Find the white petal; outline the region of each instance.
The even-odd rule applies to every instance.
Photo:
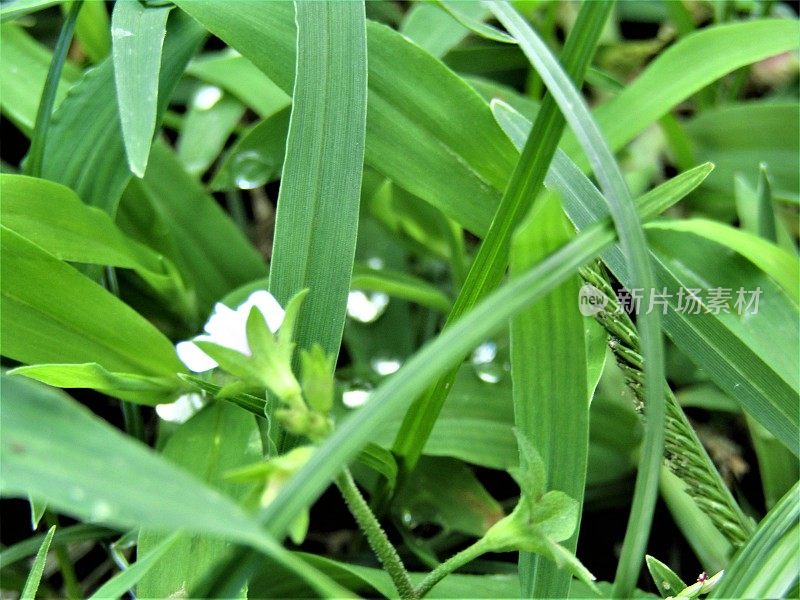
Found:
[[[205,326],[205,331],[209,334],[204,339],[248,355],[250,355],[246,334],[246,314],[242,315],[240,311],[231,309],[223,304],[217,303],[214,311]]]
[[[257,307],[263,314],[269,328],[274,333],[279,328],[283,321],[285,315],[285,311],[271,294],[265,290],[259,290],[252,293],[245,302],[239,309],[244,311],[245,322],[252,306]]]
[[[181,342],[176,345],[176,351],[179,358],[191,371],[201,373],[209,370],[218,366],[217,362],[215,361],[205,353],[193,342]]]
[[[199,394],[193,393],[181,395],[175,402],[164,404],[160,404],[156,406],[156,412],[161,419],[175,423],[184,423],[200,409],[204,403],[202,398]]]

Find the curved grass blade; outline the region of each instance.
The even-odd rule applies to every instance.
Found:
[[[162,52],[170,6],[149,6],[137,0],[122,0],[114,4],[111,24],[113,67],[119,116],[128,164],[133,174],[140,178],[144,176],[157,121],[159,77]]]
[[[355,264],[351,284],[353,289],[385,293],[390,296],[414,302],[445,313],[450,309],[451,303],[448,297],[436,287],[423,280],[402,272],[383,269],[372,269],[363,265]]]
[[[33,563],[30,573],[20,596],[20,600],[34,600],[39,586],[44,569],[48,551],[57,527],[52,526],[48,531],[38,551]]]
[[[648,307],[655,283],[646,240],[626,183],[608,145],[580,95],[545,45],[520,15],[509,4],[492,2],[491,6],[494,14],[516,39],[558,103],[563,115],[578,139],[606,196],[611,214],[619,233],[620,241],[630,266],[634,289],[643,289],[643,300]],[[658,492],[658,481],[664,441],[663,423],[665,414],[665,402],[663,392],[664,371],[660,319],[658,313],[650,312],[640,316],[640,327],[645,368],[644,381],[647,419],[633,502],[615,583],[615,594],[626,596],[633,591],[643,559]]]
[[[116,531],[103,527],[81,524],[58,528],[53,540],[58,546],[77,542],[103,540],[118,535]],[[31,537],[3,549],[0,553],[0,569],[4,569],[36,553],[45,537],[45,533]]]
[[[341,342],[357,236],[367,101],[367,56],[364,5],[360,2],[296,2],[297,37],[297,69],[285,159],[278,200],[270,277],[270,290],[282,305],[302,289],[311,288],[298,320],[296,338],[300,347],[308,348],[318,342],[328,355],[337,356]]]
[[[444,56],[456,46],[468,35],[470,30],[449,14],[431,3],[415,3],[406,14],[398,30],[438,59]],[[473,21],[482,21],[488,17],[490,13],[480,0],[462,0],[459,4],[459,12]]]
[[[84,0],[75,0],[72,5],[66,17],[55,46],[50,66],[46,77],[31,139],[31,144],[24,167],[25,173],[35,177],[39,177],[42,169],[44,150],[49,130],[50,123],[63,68],[75,28],[77,17]]]
[[[752,539],[734,557],[732,562],[726,569],[719,586],[709,595],[713,598],[783,598],[796,588],[800,579],[797,568],[797,546],[800,535],[800,484],[796,483],[773,508],[762,521]]]

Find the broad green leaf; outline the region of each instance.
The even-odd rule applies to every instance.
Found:
[[[494,2],[490,5],[494,14],[516,39],[558,104],[563,115],[579,142],[605,195],[609,210],[616,227],[633,282],[632,288],[642,289],[645,302],[654,294],[654,277],[644,233],[627,184],[606,140],[581,96],[543,42],[524,19],[508,4]],[[663,454],[665,403],[663,388],[664,374],[661,320],[656,312],[639,315],[638,325],[644,364],[644,387],[646,424],[631,511],[615,580],[615,594],[628,595],[633,591],[643,558],[657,498],[659,470]]]
[[[85,203],[104,209],[109,214],[115,214],[119,199],[131,176],[125,157],[125,150],[117,106],[112,59],[108,57],[94,69],[88,71],[55,113],[45,149],[42,177],[71,187]],[[164,41],[159,79],[157,124],[189,59],[206,34],[189,18],[175,11],[168,23]],[[72,144],[63,144],[64,139],[74,140]]]
[[[793,452],[797,452],[791,417],[787,420],[786,415],[796,414],[797,391],[785,382],[795,377],[797,373],[776,370],[776,366],[765,360],[750,348],[751,339],[740,339],[741,323],[734,331],[730,329],[736,322],[722,320],[712,313],[701,315],[694,322],[689,316],[675,311],[676,303],[674,296],[664,320],[664,330],[685,355],[705,371],[718,386],[747,409],[750,414],[782,440]],[[564,207],[573,222],[580,230],[608,212],[599,195],[595,192],[578,195],[564,194]],[[619,280],[629,289],[635,287],[629,279],[627,262],[618,246],[602,254],[604,261]],[[504,110],[501,123],[518,146],[524,141],[524,133],[530,126],[526,119],[514,111]],[[657,260],[656,265],[657,289],[676,290],[692,286]],[[688,193],[704,177],[695,169],[695,173],[687,172],[685,181],[677,182]],[[759,336],[771,335],[775,330],[756,332]],[[783,314],[792,315],[790,307],[784,305]],[[737,275],[726,267],[725,277]],[[782,293],[776,290],[775,298],[779,303]],[[785,364],[788,357],[784,356],[777,364]],[[698,264],[705,262],[705,258],[699,258]]]
[[[455,531],[478,537],[484,535],[489,528],[505,516],[503,509],[481,484],[468,467],[453,459],[428,457],[422,460],[394,498],[393,503],[394,510],[402,520],[410,520],[417,523],[432,523],[443,527],[445,531]]]
[[[362,3],[296,3],[298,58],[286,152],[278,200],[270,275],[270,291],[282,305],[303,289],[309,288],[310,292],[298,319],[296,338],[299,348],[310,348],[313,343],[319,343],[327,354],[337,356],[341,341],[356,245],[367,103],[367,53],[364,8]]]
[[[285,91],[270,79],[252,63],[236,53],[224,52],[202,55],[191,62],[187,68],[187,73],[205,82],[226,90],[246,105],[251,107],[260,117],[266,119],[291,105],[291,97],[287,94],[291,89]]]
[[[154,251],[126,236],[103,210],[85,205],[71,189],[56,183],[24,176],[2,175],[0,179],[0,192],[3,198],[0,214],[4,226],[30,241],[61,260],[80,263],[112,266],[133,269],[155,292],[190,316],[196,311],[174,266]]]
[[[21,375],[59,388],[86,388],[98,390],[115,397],[146,405],[153,405],[171,401],[180,389],[180,382],[174,375],[170,377],[165,376],[161,377],[128,373],[110,372],[98,363],[87,363],[83,364],[41,364],[19,367],[10,371],[8,375]]]
[[[57,527],[52,526],[48,531],[42,544],[33,562],[31,570],[20,596],[20,600],[34,600],[39,586],[44,569],[48,551]]]
[[[397,32],[370,21],[367,25],[369,54],[369,90],[367,118],[366,162],[409,191],[440,208],[449,216],[476,234],[485,233],[497,201],[515,161],[513,147],[500,135],[487,107],[469,86],[429,54]],[[296,35],[292,7],[287,3],[274,3],[267,12],[259,0],[245,0],[223,6],[214,1],[180,0],[178,5],[251,61],[285,91],[292,90]],[[455,120],[453,107],[457,107],[459,120]]]
[[[250,487],[225,479],[226,472],[260,461],[264,457],[254,416],[238,407],[225,403],[214,403],[201,411],[177,429],[169,438],[162,452],[164,457],[224,494],[241,503],[251,491]],[[148,571],[137,587],[137,595],[146,598],[165,598],[190,589],[203,577],[207,569],[227,553],[229,546],[225,541],[197,533],[193,534],[181,534],[169,550],[168,559],[161,561]],[[163,533],[147,529],[141,529],[136,553],[141,557],[155,551],[170,538]]]
[[[179,159],[188,173],[194,176],[201,176],[216,159],[222,150],[228,138],[244,114],[245,108],[239,101],[229,95],[223,93],[217,88],[210,86],[203,86],[196,91],[184,121],[177,144],[177,153]]]
[[[618,150],[679,103],[726,74],[741,67],[798,47],[797,24],[794,19],[761,19],[711,26],[684,37],[653,60],[641,74],[616,97],[597,108],[595,117],[611,149]],[[564,143],[570,154],[578,148],[574,139]]]
[[[168,258],[176,267],[189,288],[196,294],[198,308],[201,312],[210,310],[214,302],[241,285],[264,276],[267,269],[261,256],[213,198],[205,192],[198,181],[186,173],[173,151],[164,142],[155,142],[152,151],[152,160],[144,179],[132,181],[125,194],[117,221],[123,231]]]
[[[434,56],[440,58],[457,45],[469,34],[469,29],[448,13],[431,3],[416,3],[406,14],[400,27],[400,31]],[[474,19],[484,19],[491,14],[481,1],[460,1],[459,8],[461,13],[469,16]]]
[[[578,309],[580,281],[574,276],[551,292],[540,301],[512,319],[510,329],[515,425],[520,435],[535,447],[546,465],[546,489],[557,489],[565,493],[582,505],[586,477],[589,440],[589,406],[584,319]],[[512,242],[510,268],[512,277],[524,272],[571,238],[571,231],[557,197],[549,193],[539,201],[516,231]],[[558,597],[568,595],[571,577],[567,571],[557,569],[555,564],[531,553],[523,553],[519,560],[523,590],[531,597]],[[576,531],[563,545],[570,552],[575,552],[578,537]]]
[[[2,419],[0,423],[0,491],[4,497],[31,494],[47,500],[55,509],[81,519],[128,528],[145,526],[166,531],[188,530],[252,545],[306,579],[319,592],[336,596],[349,596],[348,592],[294,557],[260,528],[255,520],[233,501],[158,455],[150,449],[124,435],[60,392],[26,381],[2,376]]]
[[[287,107],[279,111],[245,131],[236,141],[224,157],[210,184],[211,189],[217,190],[238,188],[251,189],[272,182],[280,177],[283,167],[289,123],[290,111]]]
[[[24,30],[15,24],[5,23],[0,28],[2,37],[3,51],[0,57],[0,103],[3,113],[26,134],[32,133],[42,92],[52,55],[50,50],[35,40]],[[70,62],[66,62],[63,68],[55,99],[55,107],[58,107],[66,96],[68,89],[80,78],[80,70]],[[23,78],[19,73],[26,73]]]
[[[167,536],[155,547],[145,554],[137,548],[138,559],[125,570],[118,573],[107,581],[90,596],[90,600],[100,600],[111,598],[124,597],[127,592],[133,589],[142,578],[146,577],[153,568],[163,564],[162,559],[173,547],[180,538],[180,534],[174,533]]]
[[[135,0],[123,0],[114,4],[111,24],[113,67],[119,116],[128,164],[133,174],[140,178],[144,175],[156,126],[158,108],[159,76],[167,20],[170,10],[170,6],[150,6]]]
[[[170,342],[150,323],[113,295],[77,271],[3,226],[0,236],[3,310],[0,316],[3,341],[2,355],[26,363],[79,363],[96,362],[110,371],[146,375],[169,376],[184,370]]]
[[[800,531],[798,520],[800,516],[800,484],[796,483],[772,509],[761,522],[754,536],[733,558],[731,564],[727,567],[720,584],[709,596],[713,598],[773,598],[784,597],[797,587],[799,578],[797,567],[797,542]]]

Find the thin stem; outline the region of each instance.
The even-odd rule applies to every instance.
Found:
[[[358,489],[349,469],[345,470],[337,479],[337,484],[350,511],[361,529],[364,533],[370,546],[390,576],[397,591],[402,599],[416,599],[418,596],[410,579],[407,571],[400,557],[376,518]]]
[[[66,595],[70,600],[77,599],[82,597],[81,588],[69,556],[67,551],[67,547],[61,543],[54,543],[52,546],[59,568],[62,574]],[[45,520],[49,528],[55,525],[57,531],[60,527],[59,521],[57,515],[49,511],[45,511]]]
[[[25,174],[35,177],[41,176],[45,144],[62,70],[73,35],[78,14],[84,0],[74,0],[65,20],[58,38],[45,82],[37,113],[34,129],[31,138],[31,144],[24,170]]]
[[[491,550],[486,543],[485,538],[481,538],[470,546],[459,552],[438,566],[425,577],[415,589],[418,598],[422,598],[438,583],[445,577],[453,572]]]

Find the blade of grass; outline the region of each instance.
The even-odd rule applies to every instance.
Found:
[[[111,27],[113,66],[119,117],[128,165],[132,173],[141,179],[144,175],[157,122],[159,77],[163,44],[166,32],[166,24],[171,6],[150,6],[136,0],[123,0],[114,4]]]
[[[538,115],[501,202],[448,317],[445,328],[464,314],[489,292],[498,286],[505,273],[512,231],[528,211],[540,189],[563,131],[565,122],[553,97],[547,96]],[[419,457],[444,403],[456,373],[452,370],[414,404],[404,418],[393,447],[394,452],[401,458],[401,467],[406,473],[412,469]],[[604,1],[584,3],[578,20],[565,46],[564,57],[572,76],[581,81],[594,53],[596,43],[613,3]]]
[[[34,600],[39,586],[44,569],[48,551],[57,527],[52,526],[48,531],[39,549],[35,558],[29,575],[20,596],[20,600]]]
[[[643,289],[643,300],[648,307],[655,284],[646,240],[627,185],[606,141],[580,95],[545,45],[520,15],[509,4],[493,2],[491,6],[494,14],[514,36],[558,103],[562,113],[579,141],[606,196],[611,214],[619,233],[620,241],[629,264],[633,282],[632,289]],[[632,507],[614,586],[614,595],[628,597],[633,590],[643,561],[658,492],[658,481],[664,441],[663,423],[665,415],[665,404],[663,390],[664,371],[660,319],[657,313],[649,312],[640,316],[639,323],[645,368],[644,373],[646,424]]]
[[[365,16],[363,2],[330,2],[318,3],[296,2],[297,38],[297,66],[285,161],[278,200],[270,277],[270,290],[283,305],[302,289],[311,288],[297,322],[296,338],[300,347],[308,348],[318,342],[327,353],[336,356],[340,347],[356,244],[366,122],[367,66]]]
[[[107,528],[93,525],[80,524],[60,528],[55,532],[53,543],[64,545],[77,542],[102,540],[116,536],[117,532]],[[44,539],[45,534],[40,534],[26,539],[18,543],[3,549],[0,553],[0,569],[4,569],[36,553]]]
[[[589,406],[584,319],[578,309],[580,278],[573,276],[532,306],[512,319],[510,327],[511,355],[515,427],[538,451],[545,465],[546,489],[556,489],[567,494],[579,503],[579,516],[582,509],[589,447]],[[511,251],[510,272],[512,277],[524,272],[572,237],[571,228],[555,195],[549,192],[534,208],[515,233]],[[519,568],[523,598],[568,598],[572,575],[551,561],[533,553],[520,553]],[[574,534],[561,544],[574,554],[578,540],[579,524]]]
[[[75,0],[72,5],[63,24],[53,52],[53,57],[47,75],[39,104],[27,159],[24,166],[25,173],[38,178],[42,170],[43,158],[50,126],[50,123],[63,68],[75,28],[77,17],[83,3],[83,0]]]

